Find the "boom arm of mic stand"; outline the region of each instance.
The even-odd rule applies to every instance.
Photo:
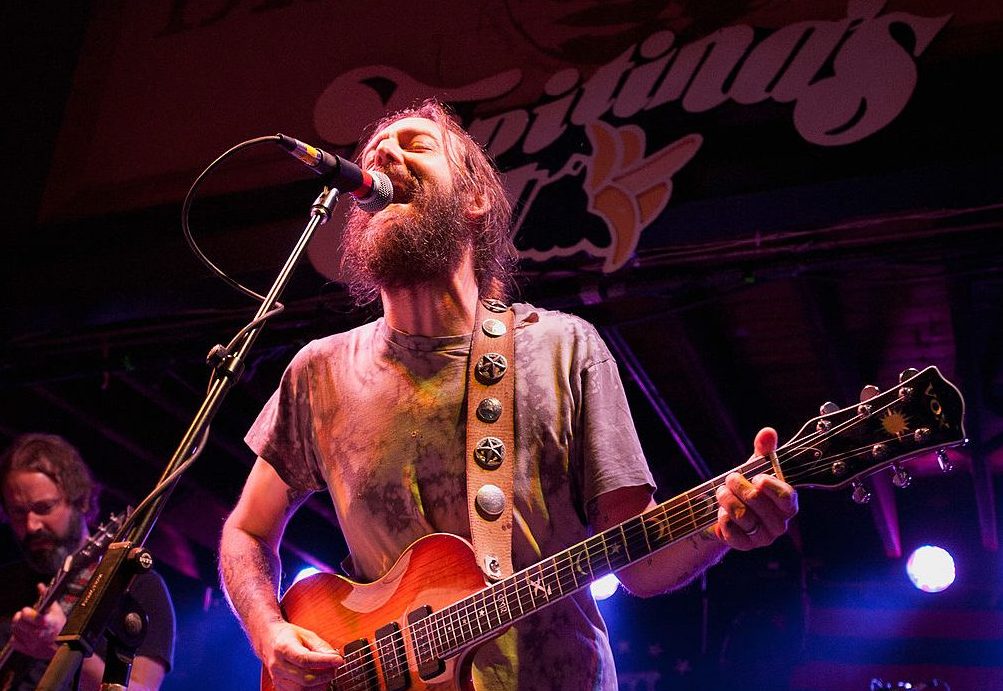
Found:
[[[125,539],[112,545],[88,583],[57,640],[59,647],[35,691],[63,691],[108,625],[109,620],[135,575],[137,560],[145,569],[153,565],[148,552],[134,547],[144,544],[179,478],[175,478],[148,506],[137,519]],[[227,392],[240,379],[246,357],[263,328],[262,324],[246,330],[236,349],[225,357],[220,365],[203,402],[164,471],[154,490],[155,494],[197,450],[198,445],[218,411]],[[325,187],[312,205],[308,223],[254,317],[256,323],[277,304],[317,227],[328,220],[339,196],[338,189]],[[127,679],[118,683],[128,685]]]

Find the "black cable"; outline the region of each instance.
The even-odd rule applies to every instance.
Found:
[[[236,281],[213,263],[201,250],[195,241],[190,229],[189,222],[190,209],[196,193],[202,182],[213,169],[224,160],[237,152],[261,143],[279,141],[278,135],[270,135],[247,140],[232,147],[218,157],[195,179],[186,195],[182,208],[181,223],[185,238],[189,247],[199,260],[222,280],[236,290],[260,302],[264,301],[265,297]],[[276,303],[276,309],[270,312],[265,316],[270,316],[284,309],[282,303]]]

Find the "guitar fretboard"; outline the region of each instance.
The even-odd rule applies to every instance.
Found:
[[[593,581],[639,560],[660,549],[709,527],[715,522],[717,515],[716,491],[731,472],[740,472],[748,478],[769,469],[769,462],[760,457],[704,483],[616,526],[599,533],[572,547],[498,582],[448,607],[433,613],[410,626],[410,634],[419,660],[430,661],[448,658],[476,642],[491,637],[500,629],[560,599],[584,588]]]

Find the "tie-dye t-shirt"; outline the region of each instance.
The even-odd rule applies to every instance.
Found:
[[[246,438],[250,447],[273,466],[286,483],[299,490],[329,491],[350,553],[351,578],[368,582],[381,577],[412,542],[432,532],[446,532],[469,538],[465,472],[465,384],[471,335],[432,338],[400,334],[381,320],[310,343],[297,354]],[[513,564],[517,571],[580,542],[589,536],[585,506],[598,495],[622,487],[654,484],[639,445],[615,362],[593,327],[570,315],[515,304],[515,427],[517,451],[514,478]],[[606,628],[587,588],[528,617],[477,650],[472,668],[477,689],[616,690],[617,682]]]

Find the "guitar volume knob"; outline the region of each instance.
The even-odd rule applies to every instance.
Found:
[[[870,491],[860,482],[853,482],[853,490],[851,496],[854,502],[861,504],[865,504],[869,502],[872,496]]]

